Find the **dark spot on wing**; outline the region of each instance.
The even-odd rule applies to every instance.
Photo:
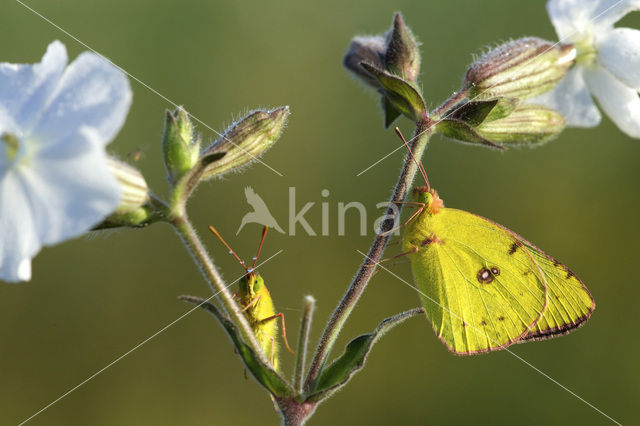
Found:
[[[566,278],[568,279],[572,277],[575,277],[574,273],[571,270],[567,269],[566,270],[567,274]]]
[[[482,326],[485,326],[487,324],[485,320],[482,320],[481,323]]]
[[[489,269],[484,267],[479,270],[477,274],[477,279],[480,283],[487,284],[493,282],[494,278],[500,274],[500,269],[494,266]]]
[[[467,327],[467,323],[464,321],[462,321],[462,327]]]
[[[505,317],[503,316],[499,316],[498,319],[500,321],[504,321],[505,319]]]
[[[433,234],[433,235],[427,238],[421,242],[421,246],[426,246],[435,243],[442,245],[444,244],[444,241],[440,240],[437,236],[438,235]]]
[[[524,276],[528,276],[530,273],[529,269],[528,271],[527,269],[523,274]]]
[[[509,255],[513,255],[517,250],[518,246],[519,248],[519,243],[516,241],[514,241],[510,248],[508,252]]]

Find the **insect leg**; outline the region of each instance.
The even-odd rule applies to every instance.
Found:
[[[245,312],[246,311],[251,307],[255,305],[259,300],[261,296],[262,295],[260,295],[255,298],[246,306],[241,310],[241,312]]]
[[[290,352],[295,355],[295,352],[291,349],[286,336],[286,330],[284,314],[282,313],[278,313],[276,314],[261,320],[260,321],[261,324],[266,322],[271,321],[279,317],[281,318],[282,326],[282,332],[283,338],[285,345],[289,352]]]

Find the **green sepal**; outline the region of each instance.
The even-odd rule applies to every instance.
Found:
[[[384,114],[385,122],[385,128],[388,128],[402,113],[396,109],[386,96],[382,93],[382,106]]]
[[[217,307],[204,299],[192,296],[179,296],[180,300],[199,306],[206,310],[214,316],[223,327],[235,346],[237,352],[243,361],[247,369],[259,383],[277,398],[286,398],[293,395],[293,390],[288,383],[276,373],[271,366],[264,364],[251,348],[242,340],[234,324],[221,314]]]
[[[306,401],[319,401],[326,398],[343,386],[350,380],[355,373],[363,368],[367,357],[375,343],[387,332],[392,328],[409,318],[424,313],[423,308],[417,308],[386,319],[380,323],[378,327],[371,333],[365,334],[357,337],[347,344],[344,353],[327,367],[322,370],[314,388],[306,399]]]
[[[381,85],[381,89],[386,97],[394,107],[396,109],[415,122],[421,120],[427,113],[425,102],[420,94],[411,84],[396,76],[390,74],[364,62],[360,64],[365,70],[378,79]]]
[[[437,123],[436,127],[436,131],[456,140],[467,143],[483,145],[502,150],[504,147],[482,136],[470,125],[463,121],[455,119],[446,119]]]

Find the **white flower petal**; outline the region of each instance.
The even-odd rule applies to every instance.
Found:
[[[547,3],[547,11],[558,36],[561,41],[570,41],[581,33],[590,26],[590,19],[594,10],[602,0],[549,0]]]
[[[583,77],[582,69],[578,68],[574,68],[550,91],[529,100],[528,103],[543,105],[553,109],[561,113],[566,118],[568,126],[579,127],[593,127],[598,125],[601,120],[601,114],[592,99]]]
[[[618,78],[622,82],[636,90],[640,90],[640,31],[634,29],[624,28],[617,28],[607,33],[598,46],[598,58],[602,64]]]
[[[100,144],[105,145],[112,140],[123,125],[131,103],[132,95],[128,80],[123,72],[103,58],[95,54],[85,52],[69,65],[62,77],[52,100],[47,110],[35,127],[32,136],[43,144],[51,144],[73,136],[82,127],[93,127],[97,132],[97,140]]]
[[[34,65],[0,64],[0,133],[9,132],[18,142],[18,149],[0,148],[0,279],[8,281],[28,280],[31,276],[31,260],[43,246],[59,243],[84,233],[116,209],[120,201],[121,189],[117,179],[110,173],[105,146],[120,129],[128,112],[132,95],[127,79],[122,71],[97,55],[85,53],[64,70],[67,59],[64,45],[55,41],[50,46],[41,63]]]
[[[54,149],[41,150],[33,160],[33,167],[22,174],[23,178],[29,185],[28,197],[33,210],[39,239],[46,246],[79,236],[101,221],[116,209],[120,201],[121,189],[117,179],[109,171],[106,154],[99,140],[101,136],[92,128],[83,128],[74,138],[65,142],[65,146],[79,148],[66,150],[62,155]],[[57,214],[49,214],[53,210]]]
[[[640,99],[637,92],[633,89],[626,86],[618,80],[608,71],[601,67],[585,70],[585,79],[589,88],[599,102],[602,108],[616,125],[628,135],[635,138],[640,138]]]
[[[630,12],[636,10],[640,10],[640,0],[549,0],[547,4],[547,10],[551,20],[561,41],[572,41],[580,38],[584,31],[592,31],[596,37],[603,31],[610,29],[614,23]]]
[[[632,11],[640,10],[640,0],[599,0],[598,3],[600,3],[592,12],[593,27],[597,37],[598,33],[605,33],[612,28],[615,23]]]
[[[9,282],[28,281],[31,277],[30,259],[39,251],[41,247],[34,224],[31,207],[29,202],[25,195],[25,186],[18,177],[12,174],[0,180],[0,236],[0,279]]]
[[[57,85],[67,63],[68,58],[64,45],[58,41],[54,41],[48,46],[47,50],[40,63],[32,64],[20,64],[0,63],[0,134],[6,131],[15,132],[18,128],[24,131],[28,129],[38,117],[49,97]]]

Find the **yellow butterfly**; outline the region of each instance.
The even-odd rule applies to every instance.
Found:
[[[505,348],[514,343],[551,338],[566,334],[578,328],[589,318],[595,307],[593,298],[580,279],[565,266],[516,233],[488,219],[463,211],[446,207],[435,191],[429,187],[424,169],[418,164],[428,185],[413,189],[414,204],[421,207],[407,222],[403,238],[403,249],[410,258],[415,279],[426,314],[435,332],[451,352],[461,355],[477,354]]]

